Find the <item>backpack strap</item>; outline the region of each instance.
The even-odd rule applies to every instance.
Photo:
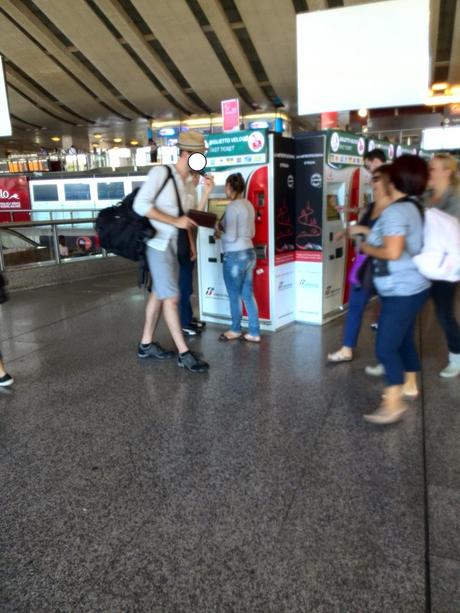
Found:
[[[177,183],[171,168],[169,165],[164,165],[167,171],[167,175],[163,183],[153,199],[153,203],[156,200],[165,187],[169,180],[172,180],[174,188],[176,195],[179,212],[180,216],[184,216],[184,212],[182,206],[180,195],[178,189]]]

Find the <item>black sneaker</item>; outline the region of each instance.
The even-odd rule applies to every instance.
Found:
[[[186,369],[192,372],[196,372],[200,373],[205,372],[209,369],[209,364],[204,361],[199,359],[195,354],[189,351],[183,354],[179,354],[178,359],[178,366]]]
[[[191,324],[193,328],[199,331],[203,331],[206,327],[206,322],[201,321],[196,318],[192,318],[192,320]]]
[[[145,345],[139,344],[137,353],[138,357],[143,359],[147,358],[164,359],[170,359],[174,357],[175,353],[172,351],[165,350],[158,342],[153,342],[149,345]]]
[[[185,327],[182,328],[183,335],[188,337],[195,336],[199,333],[192,325]]]
[[[0,386],[5,387],[12,385],[14,383],[14,379],[7,373],[2,377],[0,379]]]

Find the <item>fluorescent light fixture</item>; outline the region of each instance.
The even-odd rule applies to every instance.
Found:
[[[0,56],[0,137],[8,136],[12,136],[12,130],[9,109],[6,87],[5,73],[4,73],[2,56]]]
[[[432,151],[452,149],[460,149],[460,126],[458,127],[449,127],[429,128],[422,130],[422,142],[421,147],[423,150]]]
[[[304,13],[297,16],[298,111],[301,116],[324,112],[412,105],[425,103],[430,83],[429,38],[429,0],[387,0],[379,2],[329,10]]]

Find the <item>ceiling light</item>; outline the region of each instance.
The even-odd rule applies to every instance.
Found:
[[[137,140],[131,140],[130,143],[132,146],[135,146],[139,144],[139,141]]]
[[[435,91],[443,91],[448,88],[449,84],[445,82],[441,83],[436,83],[432,85],[432,90]]]
[[[450,94],[454,96],[459,96],[460,94],[460,85],[455,85],[451,87],[450,88]]]
[[[94,138],[98,139],[102,138],[102,134],[98,133],[97,133],[93,135],[94,137]]]
[[[51,136],[51,140],[54,142],[58,142],[62,139],[61,138],[57,136],[53,136],[52,138]]]
[[[116,143],[121,143],[123,139],[119,137],[115,137],[117,138],[113,138],[113,142]]]
[[[368,113],[368,110],[364,108],[362,108],[358,110],[358,116],[362,118],[363,118],[367,117]]]

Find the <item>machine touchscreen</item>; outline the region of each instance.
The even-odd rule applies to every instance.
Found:
[[[327,194],[327,221],[340,221],[340,215],[339,211],[337,207],[339,206],[338,198],[337,194]]]

